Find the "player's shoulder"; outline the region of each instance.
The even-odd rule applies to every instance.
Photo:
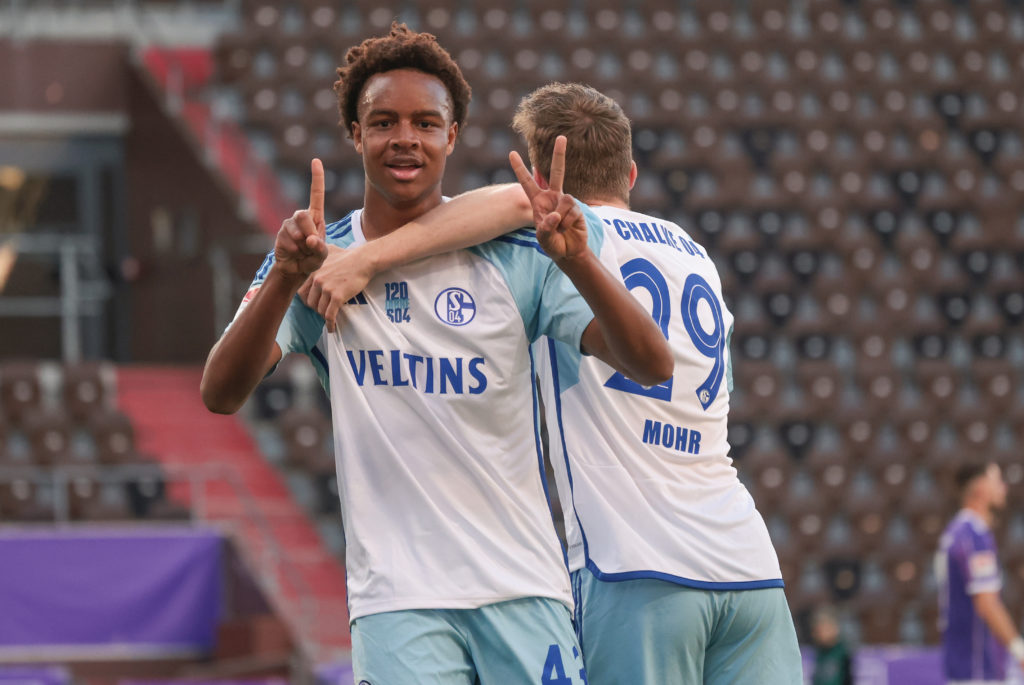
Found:
[[[990,529],[981,517],[968,510],[960,510],[952,520],[946,529],[952,540],[974,543],[987,540],[991,536]]]
[[[531,227],[523,227],[496,237],[491,240],[476,246],[470,247],[468,251],[487,257],[493,257],[501,259],[515,259],[519,257],[533,258],[537,256],[546,256],[537,239],[536,230]]]
[[[330,245],[346,246],[352,242],[353,238],[353,224],[357,215],[357,209],[349,212],[341,219],[331,223],[326,226],[326,242]]]

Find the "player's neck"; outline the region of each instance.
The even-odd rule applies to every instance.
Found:
[[[985,522],[987,526],[991,527],[993,523],[993,515],[990,507],[982,501],[970,500],[963,503],[963,508],[972,512],[975,514]]]
[[[589,206],[606,206],[626,210],[630,210],[629,203],[620,199],[608,198],[588,198],[580,200],[585,204]]]
[[[361,226],[365,240],[373,240],[388,234],[405,224],[416,219],[440,204],[443,199],[439,187],[437,192],[408,203],[393,204],[380,194],[367,192],[364,198],[364,206],[361,218]]]

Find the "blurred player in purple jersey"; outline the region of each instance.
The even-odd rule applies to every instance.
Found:
[[[956,479],[961,495],[961,509],[946,528],[940,540],[940,548],[936,560],[936,576],[939,582],[940,626],[943,632],[943,661],[945,677],[950,684],[1005,683],[1008,650],[1015,661],[1024,666],[1024,642],[999,595],[1002,585],[995,543],[991,527],[996,516],[1006,505],[1007,490],[998,464],[980,461],[964,465],[957,471]]]

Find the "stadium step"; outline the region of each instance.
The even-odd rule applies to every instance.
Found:
[[[119,367],[118,372],[118,401],[121,409],[133,419],[139,450],[161,462],[168,474],[168,491],[177,502],[188,505],[198,518],[228,529],[282,616],[288,620],[316,661],[329,661],[350,650],[343,567],[329,551],[301,506],[292,498],[280,475],[263,457],[238,417],[213,415],[202,404],[199,394],[201,369],[170,367]]]

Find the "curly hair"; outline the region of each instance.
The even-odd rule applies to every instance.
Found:
[[[453,119],[460,129],[464,126],[471,97],[471,89],[451,55],[438,44],[433,34],[413,32],[404,24],[393,22],[388,36],[370,38],[349,49],[345,57],[345,65],[337,68],[338,81],[333,85],[338,98],[341,123],[350,137],[353,123],[358,121],[358,105],[359,97],[366,83],[373,75],[397,69],[414,69],[437,77],[447,88],[453,104]]]

